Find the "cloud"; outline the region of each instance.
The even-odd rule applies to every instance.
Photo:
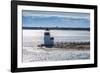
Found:
[[[70,12],[53,12],[49,11],[51,12],[47,11],[32,11],[26,10],[24,11],[23,12],[23,16],[31,16],[33,18],[37,17],[42,18],[56,17],[61,18],[66,18],[64,19],[68,18],[79,19],[88,19],[89,21],[90,17],[90,14],[88,13],[76,13],[72,12],[74,13]]]

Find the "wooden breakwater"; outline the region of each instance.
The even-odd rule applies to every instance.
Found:
[[[90,42],[56,42],[53,47],[56,48],[61,48],[68,49],[72,49],[85,50],[87,49],[88,51],[90,48]]]

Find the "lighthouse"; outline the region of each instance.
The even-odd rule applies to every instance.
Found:
[[[50,48],[52,48],[54,45],[54,37],[51,37],[50,34],[49,29],[46,29],[46,30],[44,34],[44,46]]]

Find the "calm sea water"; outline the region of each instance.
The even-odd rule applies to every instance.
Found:
[[[85,42],[90,41],[90,32],[89,31],[75,30],[50,30],[49,33],[50,31],[50,36],[53,37],[54,37],[54,42]],[[44,32],[47,32],[44,30],[23,30],[23,46],[31,47],[32,46],[36,46],[40,44],[43,44],[44,38]]]

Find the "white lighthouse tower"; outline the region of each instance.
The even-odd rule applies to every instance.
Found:
[[[50,48],[54,46],[54,38],[50,36],[50,34],[49,29],[46,29],[46,32],[44,34],[44,46]]]

